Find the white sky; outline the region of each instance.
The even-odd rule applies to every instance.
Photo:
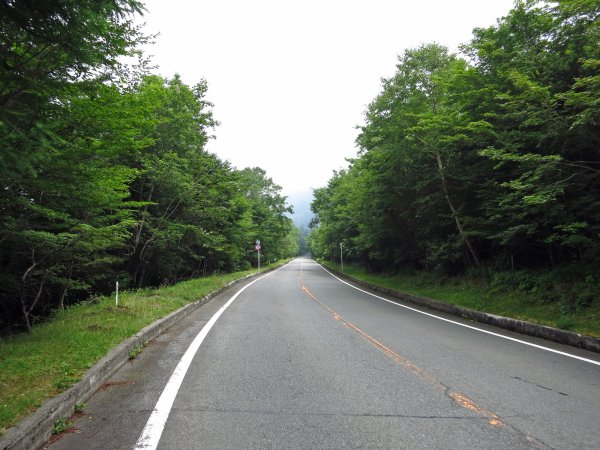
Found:
[[[334,171],[346,166],[345,158],[356,156],[355,139],[367,105],[380,91],[380,78],[393,75],[398,55],[408,48],[435,41],[456,51],[459,44],[470,41],[472,28],[490,26],[512,8],[513,0],[320,0],[289,1],[285,0],[146,0],[146,33],[159,33],[155,45],[148,49],[162,76],[171,77],[178,72],[187,84],[193,85],[204,77],[208,83],[208,99],[215,104],[214,115],[221,124],[215,131],[217,138],[207,148],[238,167],[261,166],[288,195],[325,185]]]

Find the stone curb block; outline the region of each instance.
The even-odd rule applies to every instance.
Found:
[[[385,294],[397,299],[428,308],[461,317],[465,319],[487,324],[528,335],[545,339],[558,343],[572,346],[595,352],[600,352],[600,339],[592,337],[529,322],[491,314],[473,310],[406,293],[383,287],[352,277],[328,266],[324,266],[329,270],[339,276],[371,290]]]
[[[130,351],[145,345],[188,314],[224,291],[240,283],[265,274],[277,268],[277,267],[256,274],[252,274],[231,282],[216,291],[210,293],[203,298],[187,305],[161,319],[149,325],[119,345],[86,372],[82,380],[61,394],[44,402],[38,410],[26,417],[0,437],[0,450],[29,450],[39,448],[45,444],[51,436],[56,420],[71,417],[74,412],[75,405],[87,401],[101,386],[110,377],[129,360]]]

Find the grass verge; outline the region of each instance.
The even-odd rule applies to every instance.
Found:
[[[31,334],[21,334],[8,339],[0,340],[0,435],[4,434],[7,428],[16,424],[19,419],[39,408],[44,401],[67,389],[80,380],[86,371],[116,346],[148,325],[189,303],[197,300],[235,280],[257,272],[257,270],[245,271],[190,280],[162,288],[120,292],[119,297],[119,306],[115,306],[115,297],[104,297],[93,303],[82,303],[56,312],[52,319],[34,328]]]
[[[586,307],[576,308],[566,308],[561,302],[545,300],[540,294],[523,290],[512,286],[498,286],[484,280],[466,277],[459,277],[442,279],[430,273],[402,273],[394,275],[374,274],[366,272],[363,268],[355,265],[344,264],[344,273],[354,278],[387,288],[411,294],[430,298],[442,302],[484,312],[532,322],[600,338],[600,302],[596,301]],[[340,271],[341,267],[330,262],[324,262],[325,265]]]

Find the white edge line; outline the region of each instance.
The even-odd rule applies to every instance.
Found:
[[[357,287],[349,283],[338,277],[326,269],[321,264],[315,263],[331,276],[342,283],[347,285],[354,289],[399,307],[446,322],[483,333],[498,337],[515,342],[554,353],[600,366],[600,362],[543,346],[518,339],[503,335],[472,326],[448,319],[407,306],[390,300]]]
[[[161,394],[142,432],[135,445],[134,450],[145,449],[156,449],[165,426],[173,404],[184,378],[196,353],[211,329],[223,313],[237,298],[248,287],[286,266],[285,265],[254,280],[240,289],[237,293],[220,308],[204,326],[189,346],[177,365]]]

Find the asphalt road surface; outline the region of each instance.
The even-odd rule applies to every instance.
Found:
[[[174,449],[303,448],[444,448],[508,449],[519,448],[600,448],[600,355],[423,310],[412,310],[361,291],[337,279],[313,261],[299,258],[266,277],[224,293],[196,311],[145,348],[138,358],[125,366],[89,401],[84,414],[76,418],[75,429],[50,445],[49,449],[123,449],[146,448]],[[187,353],[188,367],[179,362],[191,343],[202,344]],[[212,329],[203,328],[212,319]]]

